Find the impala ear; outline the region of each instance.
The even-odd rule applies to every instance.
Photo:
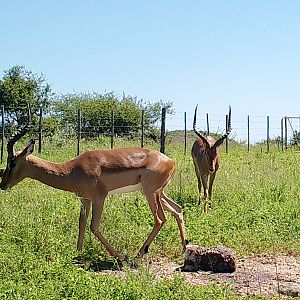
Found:
[[[35,141],[32,139],[31,139],[28,144],[21,153],[20,155],[22,156],[26,156],[32,153],[33,153],[34,149]]]

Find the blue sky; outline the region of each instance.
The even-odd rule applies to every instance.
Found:
[[[272,129],[279,127],[278,121],[282,115],[300,115],[300,1],[175,1],[55,1],[0,1],[1,7],[0,16],[1,56],[0,75],[14,65],[23,65],[32,72],[44,74],[54,91],[64,93],[94,91],[98,92],[113,91],[118,94],[124,93],[151,101],[165,100],[173,102],[177,114],[173,117],[174,129],[182,117],[182,113],[186,110],[190,119],[195,105],[199,104],[199,127],[203,125],[204,113],[209,112],[215,122],[222,120],[231,103],[237,135],[244,130],[247,115],[263,119],[256,124],[265,122],[265,115],[271,115]]]

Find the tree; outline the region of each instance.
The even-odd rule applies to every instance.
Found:
[[[161,119],[161,112],[162,108],[166,108],[166,112],[169,114],[173,114],[174,110],[172,109],[173,103],[169,101],[165,102],[161,100],[157,102],[153,103],[146,101],[143,99],[139,101],[139,106],[145,110],[146,121],[150,125],[148,126],[152,126]]]
[[[67,127],[71,124],[76,127],[77,121],[77,112],[80,107],[82,114],[82,131],[84,136],[96,136],[100,134],[110,134],[111,130],[111,123],[112,109],[114,112],[114,116],[115,134],[122,136],[134,136],[140,131],[141,125],[141,111],[145,109],[145,116],[144,120],[146,128],[151,129],[155,127],[155,123],[159,120],[161,108],[165,106],[170,113],[172,104],[173,103],[160,101],[155,103],[146,102],[143,100],[139,100],[135,97],[128,96],[120,98],[111,92],[103,95],[96,93],[71,94],[63,95],[60,98],[53,102],[53,110],[56,115],[60,119],[63,126]]]
[[[20,124],[24,122],[27,115],[27,104],[30,103],[32,107],[33,114],[37,112],[41,105],[44,109],[49,107],[50,97],[52,93],[50,85],[46,81],[44,74],[39,75],[35,74],[30,71],[26,70],[24,66],[19,66],[17,65],[8,70],[4,71],[4,75],[2,80],[0,80],[0,104],[5,106],[5,109],[10,123],[15,123]]]
[[[294,132],[293,130],[293,134],[291,138],[291,144],[294,146],[299,146],[300,144],[300,132],[299,132],[295,130]]]

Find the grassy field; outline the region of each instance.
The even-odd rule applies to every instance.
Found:
[[[73,261],[77,254],[76,250],[78,218],[80,206],[78,198],[73,194],[53,189],[38,182],[26,179],[16,187],[1,193],[0,229],[0,299],[240,299],[230,291],[228,286],[191,286],[184,281],[184,274],[178,273],[173,280],[165,279],[154,283],[153,278],[142,264],[136,273],[128,271],[125,278],[97,274],[91,265],[98,263],[116,264],[114,260],[87,228],[83,256],[90,262],[83,267],[78,267]],[[198,200],[196,178],[189,153],[184,158],[182,144],[167,145],[167,154],[176,160],[177,166],[176,174],[166,193],[184,207],[184,216],[188,237],[192,243],[204,246],[225,246],[234,249],[239,257],[247,256],[253,254],[276,252],[300,255],[300,153],[293,150],[265,153],[259,148],[254,148],[248,153],[245,149],[238,146],[231,146],[228,154],[222,152],[222,163],[216,179],[211,211],[206,215],[197,204]],[[122,252],[133,258],[151,230],[153,223],[147,203],[139,192],[117,196],[112,196],[107,199],[101,223],[101,230],[112,245]],[[175,220],[171,215],[167,214],[168,221],[150,247],[149,256],[153,258],[167,258],[173,261],[182,262],[182,252],[179,234]],[[62,161],[75,157],[76,141],[55,140],[45,144],[41,157],[55,161]],[[84,142],[81,149],[109,148],[109,141],[100,139],[93,142]],[[133,142],[117,141],[117,146],[128,146]],[[159,148],[156,144],[148,148]]]

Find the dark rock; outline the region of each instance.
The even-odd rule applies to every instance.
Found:
[[[297,297],[300,296],[300,285],[299,283],[291,282],[282,282],[284,283],[280,283],[279,288],[279,293],[285,295],[293,297]]]
[[[182,266],[182,271],[191,272],[195,272],[200,270],[205,271],[211,271],[215,273],[233,273],[236,269],[236,262],[235,253],[230,249],[220,247],[210,248],[205,248],[195,245],[188,245],[184,254],[185,260],[183,268]]]

